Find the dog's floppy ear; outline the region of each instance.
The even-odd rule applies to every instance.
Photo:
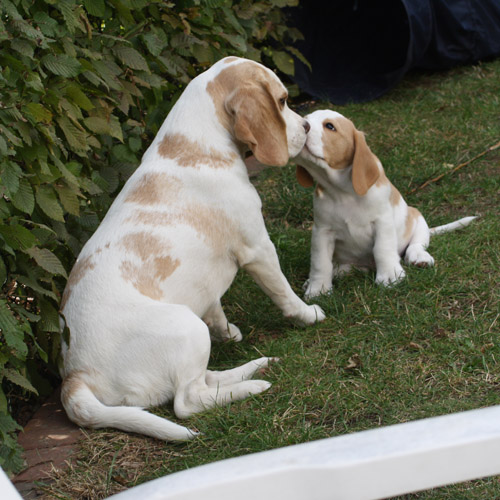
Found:
[[[354,152],[352,174],[352,180],[354,191],[360,196],[364,196],[377,180],[380,176],[380,172],[375,155],[371,151],[362,132],[355,130],[354,133]]]
[[[296,177],[300,185],[306,188],[312,187],[314,185],[314,181],[313,178],[307,170],[303,167],[297,164],[296,169]]]
[[[225,103],[226,111],[233,117],[233,130],[235,138],[249,147],[258,161],[263,164],[275,166],[285,166],[289,159],[285,122],[274,100],[264,85],[260,84],[250,84],[238,89],[228,97]]]

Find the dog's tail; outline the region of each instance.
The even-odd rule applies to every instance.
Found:
[[[146,411],[139,407],[119,406],[106,406],[98,400],[79,372],[73,372],[63,380],[61,392],[61,400],[69,418],[75,423],[83,427],[99,428],[110,427],[129,432],[133,432],[168,441],[183,441],[191,439],[197,435],[197,433]]]
[[[468,216],[470,217],[465,217],[456,221],[436,227],[430,228],[430,232],[431,236],[459,229],[468,225],[475,219],[478,217],[476,216]]]

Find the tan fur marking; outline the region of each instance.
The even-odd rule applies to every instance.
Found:
[[[131,233],[124,236],[121,241],[121,245],[144,261],[148,260],[153,255],[161,254],[166,248],[164,244],[162,244],[161,240],[146,232],[138,232],[134,233]]]
[[[228,64],[233,62],[237,60],[239,58],[233,57],[227,57],[224,62],[224,64]]]
[[[323,198],[324,194],[324,189],[318,184],[315,189],[315,195],[319,198]]]
[[[409,240],[412,234],[415,227],[416,221],[421,214],[418,209],[412,207],[408,207],[407,218],[406,216],[405,227],[404,240],[407,241]]]
[[[211,147],[203,148],[197,143],[190,140],[182,134],[166,134],[158,146],[158,154],[164,158],[175,159],[180,166],[187,167],[195,167],[199,168],[201,164],[205,164],[212,168],[226,168],[231,167],[238,156],[235,152],[222,153]]]
[[[207,84],[206,90],[210,95],[214,103],[217,115],[219,120],[228,131],[232,131],[232,118],[225,105],[226,98],[240,86],[246,82],[255,82],[268,79],[264,69],[257,65],[250,62],[244,62],[225,69],[220,72],[216,77]]]
[[[139,211],[131,218],[131,222],[154,226],[165,225],[187,224],[197,231],[213,249],[218,252],[222,252],[237,244],[234,239],[239,235],[239,231],[234,221],[227,216],[224,211],[207,207],[202,205],[193,204],[181,212],[175,212],[169,213],[161,212]]]
[[[156,300],[162,299],[161,282],[170,276],[180,264],[180,261],[164,254],[170,247],[156,237],[146,232],[130,233],[121,239],[121,243],[125,248],[141,259],[141,263],[135,263],[130,260],[123,260],[120,266],[121,275],[124,279],[129,282],[142,294]]]
[[[62,297],[60,306],[60,310],[63,310],[74,288],[89,271],[95,268],[95,265],[92,261],[92,256],[88,256],[81,259],[77,259],[77,260],[70,274],[65,288]]]
[[[125,201],[137,203],[143,205],[151,205],[160,204],[166,201],[170,201],[177,196],[181,189],[182,183],[176,178],[160,173],[146,173],[139,181],[138,183],[127,196]]]
[[[71,400],[77,390],[86,385],[92,392],[95,392],[95,388],[90,384],[86,383],[84,377],[89,374],[85,371],[79,371],[72,372],[64,378],[61,388],[61,401],[64,407],[70,408],[70,410],[74,417],[78,417],[77,424],[83,426],[89,426],[91,427],[98,423],[97,421],[89,417],[86,409],[81,407],[81,405]]]
[[[396,206],[399,204],[402,197],[400,193],[396,187],[391,183],[390,203],[392,206]]]
[[[280,99],[287,96],[287,92],[279,81],[271,76],[263,67],[251,62],[245,62],[228,67],[223,70],[211,81],[207,85],[207,91],[212,98],[218,119],[224,128],[233,135],[236,140],[250,148],[259,162],[268,165],[285,165],[288,161],[288,151],[286,131],[286,126],[282,113],[282,107],[279,103]]]
[[[76,390],[77,390],[85,384],[81,377],[86,372],[80,371],[74,371],[64,378],[63,383],[61,389],[61,399],[63,406],[68,406],[70,402],[70,399]]]
[[[334,119],[325,119],[323,123],[323,132],[322,137],[324,159],[332,169],[342,169],[352,165],[355,149],[354,150],[353,136],[355,128],[352,122],[346,118],[342,117],[338,117]],[[330,131],[324,127],[327,122],[333,123],[337,131]]]

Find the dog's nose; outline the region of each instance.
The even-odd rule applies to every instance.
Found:
[[[305,130],[306,134],[310,131],[310,125],[308,121],[304,120],[303,122],[303,126]]]

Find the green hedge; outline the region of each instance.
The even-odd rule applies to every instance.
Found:
[[[83,244],[95,229],[124,181],[138,165],[143,152],[184,87],[191,79],[221,57],[232,54],[259,60],[287,74],[293,74],[292,44],[300,34],[286,26],[282,7],[296,5],[299,0],[186,0],[182,1],[134,0],[0,0],[0,375],[0,463],[6,470],[15,471],[21,467],[20,454],[16,444],[16,433],[20,427],[13,416],[34,397],[48,395],[57,379],[57,361],[60,345],[58,306],[68,273]]]

